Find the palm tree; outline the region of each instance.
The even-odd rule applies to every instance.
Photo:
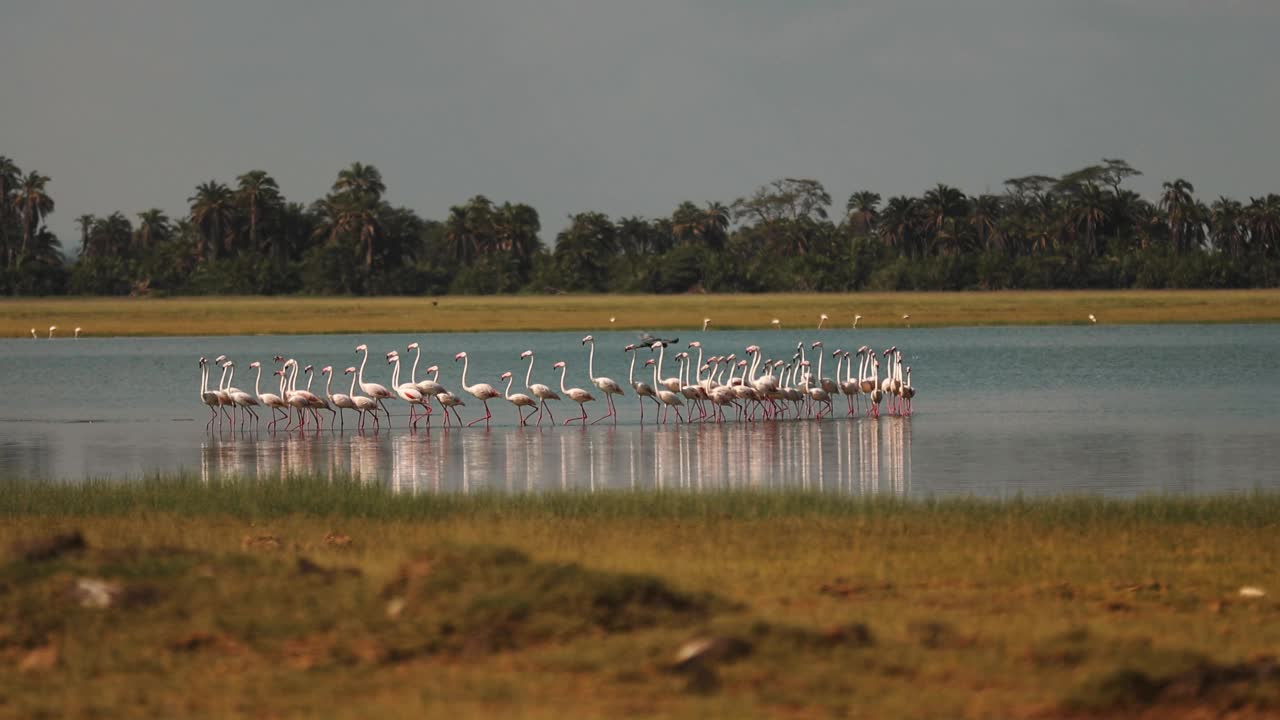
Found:
[[[874,232],[880,216],[878,208],[881,198],[881,194],[871,191],[859,191],[852,194],[846,204],[846,216],[849,222],[853,224],[857,230],[858,234],[868,235]]]
[[[1161,183],[1164,190],[1160,202],[1160,208],[1166,213],[1174,252],[1180,254],[1189,248],[1191,237],[1194,233],[1193,226],[1198,224],[1196,203],[1192,195],[1194,188],[1190,182],[1180,178],[1172,182]]]
[[[386,189],[380,173],[376,167],[356,162],[346,169],[340,171],[337,179],[331,188],[334,192],[352,195],[375,203],[380,200]]]
[[[1002,214],[1002,205],[999,197],[987,193],[974,198],[970,204],[969,224],[973,229],[980,246],[988,252],[993,248],[990,240],[994,239],[998,242],[1003,242],[1000,219]]]
[[[260,212],[274,209],[281,201],[278,184],[265,170],[253,170],[238,177],[237,200],[243,205],[247,205],[249,221],[249,246],[256,251],[265,250],[259,245],[258,230]]]
[[[1250,245],[1254,252],[1267,256],[1280,248],[1280,194],[1270,194],[1261,198],[1252,198],[1246,212],[1250,233]]]
[[[97,218],[91,214],[83,214],[76,219],[81,231],[81,242],[80,255],[83,257],[91,257],[94,253],[94,249],[91,243],[91,232],[96,222]]]
[[[718,251],[724,248],[730,223],[731,212],[729,207],[719,202],[708,202],[705,210],[697,227],[697,234],[708,247]]]
[[[153,251],[157,243],[167,240],[170,230],[170,220],[164,212],[157,208],[153,208],[137,214],[139,221],[137,232],[138,245],[141,253],[149,253]]]
[[[217,257],[219,244],[223,245],[229,252],[232,248],[233,193],[225,184],[211,180],[197,186],[195,195],[189,197],[191,222],[201,230],[200,241],[196,249],[197,259]]]
[[[955,220],[969,214],[965,195],[961,191],[940,182],[936,187],[926,192],[923,197],[921,207],[924,228],[934,234],[934,243],[958,251],[960,238],[955,225]]]
[[[1210,220],[1213,242],[1218,251],[1224,251],[1230,258],[1237,259],[1243,257],[1246,232],[1244,206],[1238,201],[1221,196],[1211,207]]]
[[[17,165],[8,157],[0,156],[0,251],[4,252],[10,265],[13,261],[14,249],[10,242],[11,194],[18,184],[21,176],[21,172]]]
[[[900,254],[907,256],[913,256],[915,231],[918,224],[918,205],[916,199],[906,196],[896,196],[888,199],[881,217],[879,232],[889,246],[897,249]]]
[[[444,234],[449,253],[458,264],[466,264],[472,261],[475,255],[475,249],[468,226],[468,219],[467,206],[451,206],[446,222]]]
[[[21,214],[23,238],[21,247],[18,254],[19,259],[25,255],[33,235],[44,217],[54,211],[54,202],[44,189],[50,178],[32,170],[21,180],[11,201],[16,211]]]
[[[1078,227],[1082,225],[1085,229],[1086,253],[1091,257],[1098,256],[1098,249],[1096,239],[1096,229],[1108,221],[1108,198],[1105,192],[1094,183],[1085,183],[1071,197],[1071,205],[1070,214],[1073,224]]]

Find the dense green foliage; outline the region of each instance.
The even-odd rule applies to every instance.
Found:
[[[1122,186],[1140,172],[1116,158],[1057,177],[1037,175],[1008,179],[1003,194],[971,197],[942,183],[917,197],[889,197],[868,191],[853,192],[838,217],[829,213],[833,199],[817,180],[781,178],[733,202],[681,203],[669,218],[610,217],[594,211],[572,215],[551,246],[542,241],[539,213],[527,204],[497,203],[481,195],[453,208],[442,222],[383,201],[385,185],[377,168],[357,162],[339,173],[328,195],[308,205],[286,201],[276,181],[263,170],[248,171],[230,185],[213,179],[194,188],[186,217],[175,219],[154,208],[136,214],[80,215],[79,249],[67,263],[43,220],[55,210],[46,175],[21,171],[10,159],[0,156],[0,241],[4,294],[487,294],[525,292],[720,292],[1104,288],[1201,288],[1274,287],[1280,280],[1280,195],[1270,194],[1243,202],[1223,197],[1206,205],[1183,178],[1167,182],[1155,203]]]

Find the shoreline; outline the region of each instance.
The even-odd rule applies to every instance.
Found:
[[[46,339],[49,325],[57,325],[56,338],[70,338],[75,327],[83,327],[81,337],[263,335],[513,331],[700,330],[704,318],[711,318],[711,330],[772,330],[772,319],[779,319],[781,329],[816,328],[821,314],[830,316],[824,329],[850,330],[855,316],[862,315],[857,329],[1089,325],[1092,314],[1100,325],[1176,324],[1280,324],[1280,289],[1264,290],[1104,290],[817,294],[705,295],[629,295],[366,297],[265,296],[145,298],[91,297],[69,298],[21,298],[0,300],[0,336],[29,339],[33,327],[39,339]]]

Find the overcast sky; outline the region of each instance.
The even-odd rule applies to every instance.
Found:
[[[160,207],[181,217],[196,184],[261,168],[276,176],[287,198],[308,203],[325,192],[340,169],[355,161],[375,164],[388,184],[388,199],[436,219],[475,194],[534,205],[550,242],[571,213],[595,209],[612,215],[667,216],[681,200],[729,202],[778,177],[813,177],[824,183],[839,208],[854,190],[918,194],[941,180],[971,194],[999,190],[1007,177],[1033,173],[1059,174],[1105,157],[1123,157],[1147,174],[1132,186],[1151,197],[1162,180],[1185,176],[1204,200],[1280,192],[1280,3],[1276,0],[870,0],[866,2],[607,0],[332,1],[194,0],[0,0],[0,154],[51,176],[57,211],[49,221],[69,250],[76,246],[75,216]]]

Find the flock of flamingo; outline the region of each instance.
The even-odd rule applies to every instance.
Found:
[[[855,351],[834,349],[835,370],[831,378],[823,374],[824,342],[798,343],[789,359],[764,358],[758,345],[747,346],[741,359],[735,354],[705,356],[701,342],[694,341],[672,356],[678,371],[671,377],[663,373],[667,347],[677,342],[646,337],[643,342],[623,348],[631,356],[627,382],[638,399],[643,424],[646,404],[653,403],[664,425],[673,410],[678,422],[724,422],[730,409],[738,421],[828,418],[835,414],[835,401],[843,395],[849,417],[861,413],[878,418],[882,402],[889,414],[910,416],[915,393],[910,370],[896,346],[879,353],[864,345]],[[415,341],[405,349],[415,354],[408,382],[402,382],[399,350],[385,353],[387,364],[392,365],[390,386],[364,380],[369,354],[367,345],[356,346],[355,352],[362,355],[359,366],[346,367],[343,374],[352,376],[348,393],[332,392],[334,369],[327,365],[319,371],[326,378],[323,396],[311,391],[315,367],[276,355],[278,392],[262,392],[262,364],[256,361],[248,364],[256,373],[253,393],[234,387],[235,363],[222,354],[212,361],[222,373],[216,389],[210,388],[210,362],[200,357],[200,400],[212,411],[207,427],[261,422],[256,408],[270,408],[269,430],[284,421],[287,430],[324,427],[323,410],[345,427],[344,410],[356,411],[361,431],[369,418],[380,429],[380,412],[391,425],[387,401],[408,403],[410,429],[425,421],[430,428],[434,402],[439,405],[444,425],[465,425],[457,409],[466,402],[439,382],[439,366],[427,366],[423,381],[416,378],[422,348]],[[581,414],[562,422],[588,424],[587,404],[598,400],[591,390],[567,386],[567,362],[557,361],[551,368],[560,371],[560,390],[533,381],[535,352],[526,349],[518,358],[527,361],[524,392],[511,393],[514,377],[509,370],[499,377],[507,382],[502,392],[487,383],[468,384],[468,353],[459,351],[453,360],[462,362],[461,390],[483,403],[484,415],[465,423],[468,427],[493,418],[488,401],[502,398],[514,406],[522,426],[535,417],[539,427],[545,414],[555,423],[550,402],[566,399],[578,404]],[[608,411],[590,424],[618,418],[613,396],[625,396],[623,384],[594,372],[595,340],[588,334],[580,343],[588,347],[588,377],[605,402]],[[650,354],[637,376],[637,358],[646,349]],[[306,389],[298,389],[298,373],[307,375]],[[882,379],[880,357],[885,358],[885,373]],[[652,384],[645,376],[652,365]]]

